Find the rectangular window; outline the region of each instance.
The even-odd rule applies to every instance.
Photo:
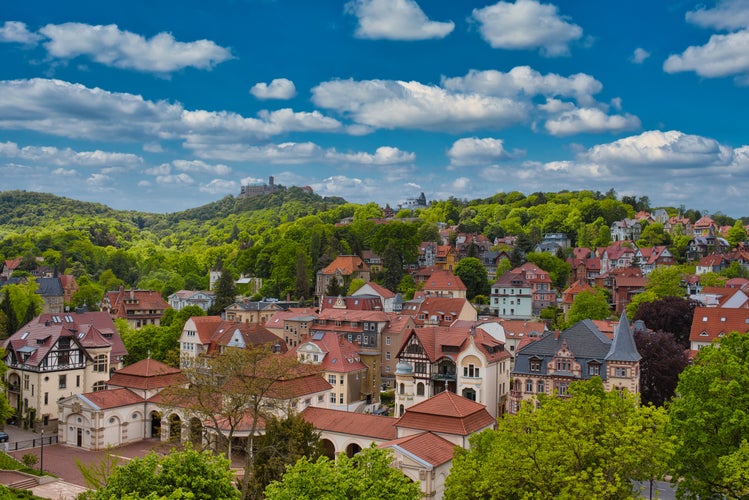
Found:
[[[625,377],[629,376],[627,374],[628,371],[627,368],[621,368],[617,367],[616,369],[615,367],[615,376],[618,377]]]
[[[344,375],[340,376],[340,385],[343,385],[344,383],[344,376],[342,376]]]
[[[531,372],[540,372],[541,370],[541,361],[539,360],[530,360],[529,367]]]
[[[44,405],[47,405],[49,401],[48,400],[48,396],[49,396],[48,392],[45,392],[44,395]]]
[[[80,387],[80,375],[76,375],[76,387]]]
[[[391,358],[391,354],[388,350],[386,353],[386,359],[388,362]]]
[[[330,403],[335,404],[337,399],[337,397],[335,393],[331,393],[330,396]]]
[[[336,375],[328,375],[328,381],[331,385],[335,385],[337,381],[337,379]]]
[[[67,384],[66,377],[66,375],[59,375],[59,388],[61,389],[65,389]]]
[[[344,402],[344,396],[342,392],[339,396],[339,404],[343,404]]]
[[[475,378],[479,377],[479,367],[474,366],[473,364],[469,364],[468,366],[464,366],[464,371],[463,375],[464,377]]]
[[[386,345],[391,345],[391,339],[388,335],[388,337],[386,337]]]
[[[528,393],[533,393],[533,389],[534,383],[533,385],[533,380],[529,379],[525,381],[527,382],[526,383],[525,392]]]
[[[318,403],[320,403],[324,402],[324,397],[323,395],[319,395],[318,398]]]
[[[600,365],[596,364],[590,364],[588,367],[588,374],[592,376],[601,374],[600,373]]]
[[[24,389],[27,390],[29,389],[30,377],[29,375],[25,375],[23,376],[24,382]]]

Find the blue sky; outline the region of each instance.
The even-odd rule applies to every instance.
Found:
[[[428,199],[479,198],[503,191],[614,190],[620,195],[648,196],[654,206],[671,205],[737,216],[749,215],[745,202],[749,188],[749,1],[540,1],[354,0],[350,1],[216,0],[71,2],[26,0],[2,6],[0,21],[0,188],[47,192],[120,208],[168,213],[202,205],[274,176],[277,184],[311,186],[317,194],[341,196],[353,202],[396,205],[423,192]]]

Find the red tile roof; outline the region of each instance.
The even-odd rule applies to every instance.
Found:
[[[360,348],[342,336],[333,332],[325,332],[313,336],[292,350],[295,354],[300,347],[307,343],[313,344],[319,347],[324,354],[320,367],[323,371],[328,372],[346,373],[364,370],[368,368],[361,360],[358,352]]]
[[[359,272],[370,271],[367,265],[358,255],[339,255],[334,261],[323,269],[322,269],[321,274],[326,275],[333,275],[337,272],[347,276],[352,274],[355,272]]]
[[[100,410],[125,406],[138,403],[142,403],[144,401],[143,397],[137,395],[128,389],[122,388],[118,389],[90,392],[81,394],[77,397],[92,404]]]
[[[426,281],[421,290],[430,291],[466,291],[467,288],[460,278],[448,270],[435,270]]]
[[[393,440],[396,436],[396,420],[390,417],[355,413],[315,407],[308,407],[301,412],[301,416],[319,430],[361,436],[379,440]]]
[[[171,367],[159,361],[148,358],[137,362],[114,372],[108,382],[108,386],[116,386],[128,388],[147,390],[163,388],[172,385],[186,383],[186,379],[179,369]]]
[[[496,420],[488,413],[485,406],[445,390],[437,395],[409,408],[404,415],[397,420],[396,427],[424,430],[446,434],[451,434],[465,436],[493,425]]]
[[[437,435],[431,432],[425,432],[418,434],[412,435],[381,444],[380,448],[397,448],[405,451],[417,457],[435,467],[451,461],[453,457],[456,445]]]
[[[690,331],[690,342],[711,342],[724,335],[726,335],[734,331],[745,333],[749,331],[749,309],[732,309],[709,307],[697,307],[694,313],[692,325]]]

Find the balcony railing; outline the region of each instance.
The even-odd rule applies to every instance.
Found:
[[[437,374],[433,374],[431,377],[433,381],[456,381],[457,377],[455,373],[439,373]]]

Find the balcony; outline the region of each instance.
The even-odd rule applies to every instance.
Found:
[[[15,393],[20,393],[20,383],[18,384],[8,384],[7,387],[8,392]]]
[[[455,373],[439,373],[437,374],[433,374],[430,378],[434,381],[442,381],[440,382],[448,381],[448,382],[457,380],[457,377]]]

